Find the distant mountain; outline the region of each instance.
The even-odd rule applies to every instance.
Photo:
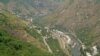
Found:
[[[47,15],[55,11],[65,3],[64,0],[0,0],[0,8],[5,9],[13,13],[14,14],[18,14],[16,15],[22,16],[26,18],[29,18],[35,16],[42,16]]]

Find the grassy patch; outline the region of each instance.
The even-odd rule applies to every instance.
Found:
[[[41,42],[42,40],[42,36],[38,33],[36,29],[26,29],[26,30],[29,34],[35,38],[40,40]]]
[[[56,56],[66,56],[61,49],[59,44],[58,41],[58,40],[50,38],[47,40],[47,41],[50,47],[53,51],[55,55]]]

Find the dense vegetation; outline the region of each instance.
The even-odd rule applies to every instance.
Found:
[[[15,36],[9,33],[12,33],[7,30],[12,29],[17,29],[15,30],[20,29],[21,29],[25,26],[21,26],[24,25],[22,23],[23,21],[18,19],[18,17],[17,19],[20,21],[16,21],[16,18],[17,17],[13,17],[13,15],[9,15],[7,12],[6,15],[2,13],[0,13],[0,56],[53,56],[51,54],[47,52],[40,49],[41,48],[36,48],[38,47],[34,45],[26,42],[18,38],[16,37],[18,36]],[[16,33],[15,31],[14,33]],[[7,16],[8,15],[10,16]]]
[[[47,53],[42,51],[36,47],[28,43],[22,41],[14,37],[9,35],[8,33],[4,32],[4,30],[2,29],[0,29],[0,55],[3,56],[49,56],[51,55]]]

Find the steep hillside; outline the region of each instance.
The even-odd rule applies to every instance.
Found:
[[[0,55],[3,56],[52,56],[52,53],[51,55],[48,51],[47,52],[45,48],[43,48],[42,43],[39,42],[41,41],[39,41],[33,37],[28,33],[27,32],[25,29],[28,27],[28,22],[25,21],[20,19],[17,17],[7,12],[1,11],[0,12]]]

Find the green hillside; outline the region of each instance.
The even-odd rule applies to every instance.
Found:
[[[24,39],[19,36],[18,36],[17,32],[16,32],[13,30],[19,31],[17,30],[23,31],[21,30],[25,31],[25,29],[27,26],[26,22],[13,15],[9,14],[11,13],[2,12],[4,13],[0,13],[0,56],[52,56],[52,55],[44,50],[40,49],[42,48],[37,47],[37,45],[34,45],[38,42],[32,43],[34,42],[28,43],[25,39],[24,41],[25,37]],[[35,38],[34,41],[36,41]],[[22,35],[23,37],[23,34]],[[27,37],[28,39],[28,36]]]

